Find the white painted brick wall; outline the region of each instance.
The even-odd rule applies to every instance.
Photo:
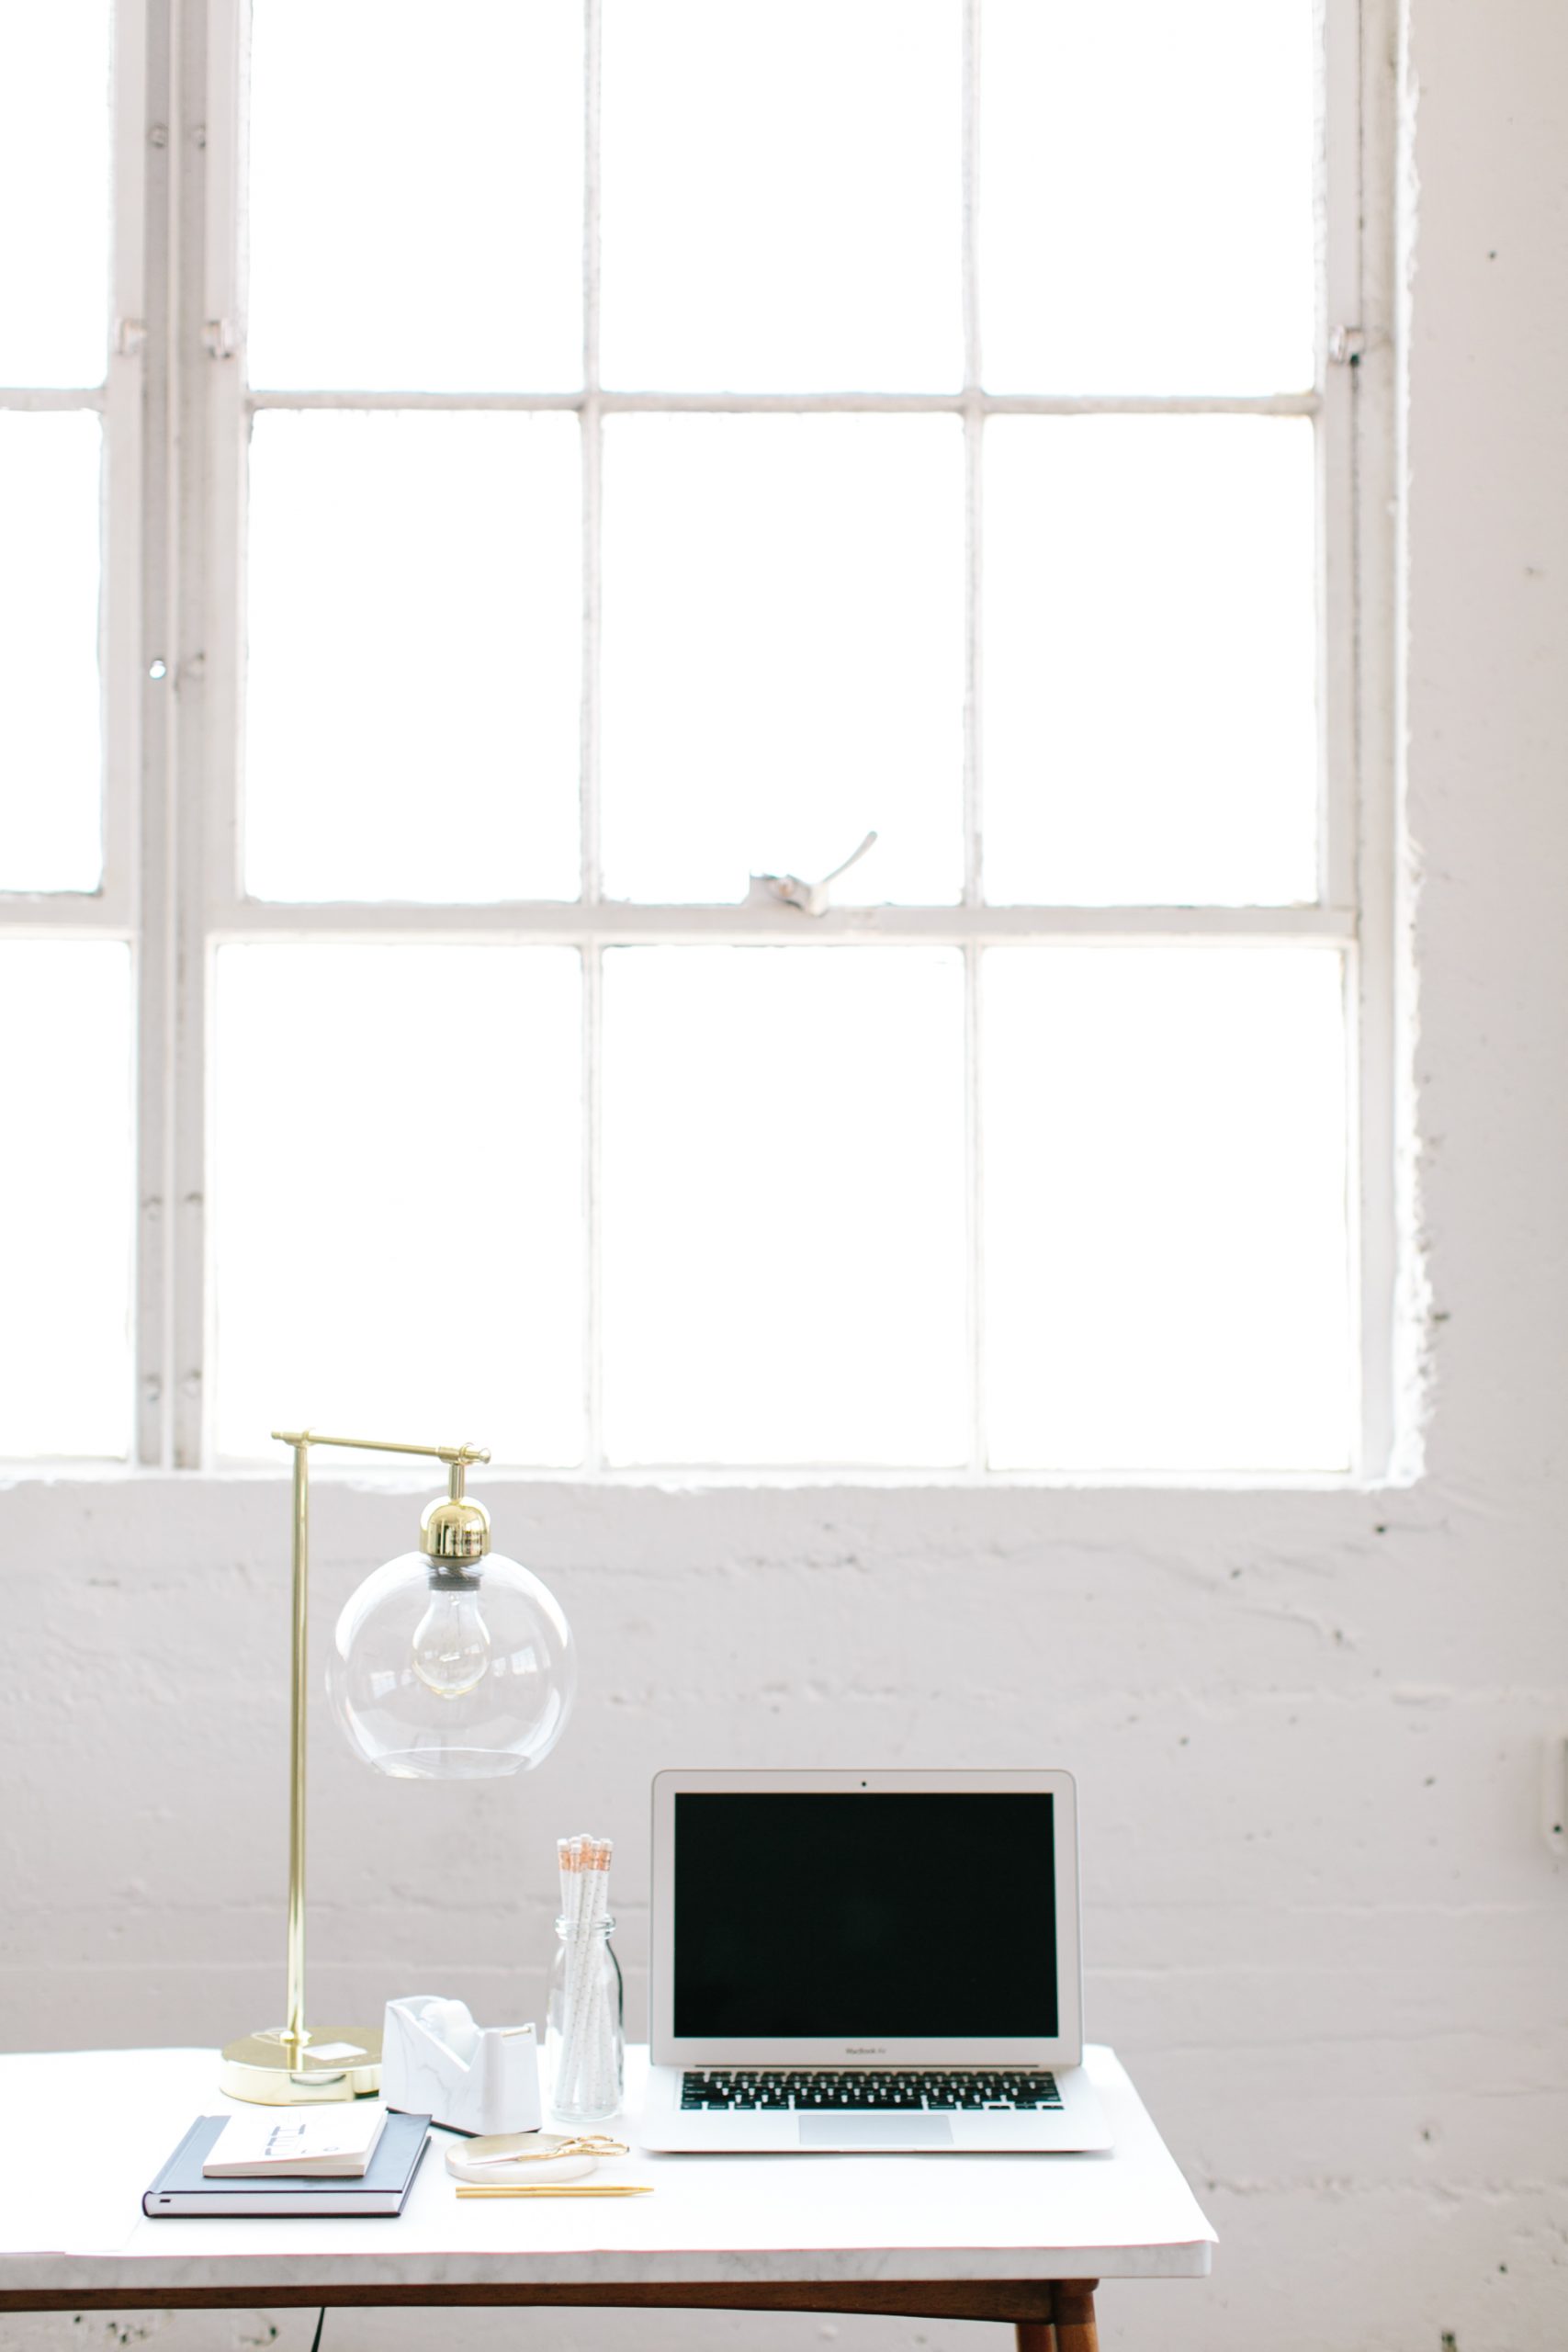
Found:
[[[382,1781],[355,1765],[322,1719],[313,1754],[311,1962],[315,2013],[374,2017],[389,1992],[440,1984],[497,2016],[536,2010],[550,1939],[552,1838],[584,1821],[617,1835],[622,1943],[640,2014],[647,1780],[664,1762],[1070,1763],[1082,1782],[1089,2029],[1120,2047],[1223,2233],[1211,2283],[1107,2290],[1103,2335],[1116,2352],[1562,2352],[1568,2333],[1568,1883],[1538,1829],[1541,1736],[1568,1724],[1568,15],[1552,0],[1413,0],[1421,223],[1410,359],[1410,819],[1422,860],[1418,1079],[1435,1383],[1427,1475],[1383,1496],[843,1491],[671,1494],[491,1486],[499,1539],[556,1585],[581,1636],[584,1692],[570,1737],[540,1775],[502,1787],[452,1791]],[[0,1711],[0,2041],[20,2046],[219,2041],[278,2009],[284,1865],[287,1497],[281,1479],[21,1484],[0,1497],[6,1663]],[[705,2315],[331,2313],[325,2352],[497,2352],[518,2344],[609,2352],[785,2352],[841,2336],[852,2352],[977,2342],[965,2328]],[[310,2314],[0,2322],[4,2346],[308,2345]],[[409,1497],[322,1483],[318,1497],[316,1623],[323,1630],[359,1574],[408,1539]]]

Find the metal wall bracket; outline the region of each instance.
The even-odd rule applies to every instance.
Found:
[[[849,857],[818,882],[808,882],[795,875],[751,874],[747,904],[784,904],[810,916],[820,917],[828,911],[829,885],[868,853],[878,838],[874,829],[868,832]]]
[[[1568,1859],[1568,1734],[1560,1731],[1547,1735],[1544,1744],[1542,1831],[1550,1850],[1560,1860]]]

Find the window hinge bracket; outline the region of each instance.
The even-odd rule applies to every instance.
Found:
[[[810,916],[819,917],[828,911],[829,885],[863,857],[877,841],[876,831],[871,830],[849,857],[818,882],[808,882],[795,875],[754,874],[750,875],[748,904],[780,904],[791,906]]]

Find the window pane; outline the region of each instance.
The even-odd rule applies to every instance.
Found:
[[[445,0],[438,19],[413,0],[384,0],[368,13],[362,0],[254,0],[252,73],[249,370],[253,383],[274,386],[466,390],[558,388],[581,381],[582,68],[581,0]]]
[[[568,948],[337,945],[223,946],[217,955],[213,1221],[217,1453],[227,1458],[271,1458],[270,1430],[310,1423],[444,1442],[468,1437],[507,1463],[570,1464],[582,1451],[580,966]]]
[[[991,900],[1089,903],[1290,903],[1316,898],[1317,781],[1314,436],[1309,420],[1229,416],[993,418],[985,434],[984,758],[986,889]]]
[[[603,839],[605,888],[612,897],[732,901],[745,898],[750,871],[790,871],[813,879],[836,866],[873,826],[879,843],[836,889],[845,901],[954,899],[962,883],[963,462],[959,422],[947,417],[634,415],[606,421],[604,500]]]
[[[258,898],[459,899],[576,897],[578,888],[580,540],[578,425],[569,414],[267,413],[255,418],[251,460],[249,654],[245,794],[248,889]]]
[[[14,0],[0,24],[0,385],[74,387],[97,384],[105,375],[110,220],[110,14],[107,0]]]
[[[0,1162],[0,1460],[44,1456],[123,1457],[129,1449],[131,1378],[130,1333],[133,1175],[131,1149],[131,997],[130,949],[122,943],[0,941],[0,1098],[12,1109],[8,1144]]]
[[[101,430],[95,413],[0,412],[0,890],[96,890],[101,877],[101,735],[98,636]]]
[[[1077,1470],[1337,1470],[1348,1466],[1351,1392],[1342,960],[1325,949],[993,948],[984,956],[987,1382],[992,1463]]]
[[[1314,44],[1313,0],[1123,0],[1115,7],[1070,5],[1070,0],[985,0],[982,81],[981,317],[985,381],[998,389],[1247,392],[1303,387],[1313,381],[1314,316]]]
[[[603,1228],[605,1438],[610,1459],[627,1464],[952,1464],[965,1454],[963,966],[955,950],[823,948],[622,948],[604,959]]]
[[[606,383],[646,389],[949,388],[961,378],[960,226],[961,9],[953,0],[794,0],[789,7],[737,6],[732,0],[604,0],[603,46],[603,372]]]

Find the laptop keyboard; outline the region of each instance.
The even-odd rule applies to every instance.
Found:
[[[972,2109],[995,2111],[1060,2110],[1063,2103],[1052,2073],[1016,2070],[839,2070],[705,2069],[682,2073],[681,2106],[683,2111],[829,2110],[943,2112]]]

